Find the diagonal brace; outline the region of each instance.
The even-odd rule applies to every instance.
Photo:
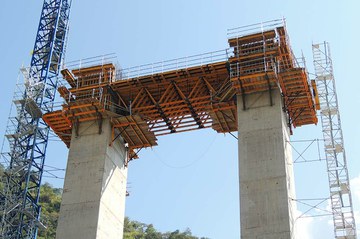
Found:
[[[165,123],[170,131],[170,133],[175,133],[176,131],[175,127],[174,126],[171,121],[165,113],[161,106],[160,106],[159,102],[158,102],[154,99],[149,91],[145,88],[145,91],[148,95],[152,102],[155,106],[158,112],[163,119]]]
[[[200,128],[204,128],[204,126],[199,116],[192,105],[190,101],[183,93],[178,87],[174,81],[171,81],[171,83],[175,91],[178,96],[179,97],[186,103],[188,108],[189,108],[191,115],[194,119],[196,123],[199,127]]]

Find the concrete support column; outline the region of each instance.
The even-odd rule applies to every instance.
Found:
[[[245,97],[238,96],[237,102],[238,110],[238,129],[240,197],[241,239],[287,239],[294,238],[293,227],[293,215],[296,208],[295,202],[291,199],[295,197],[293,170],[291,148],[289,142],[289,134],[286,115],[282,109],[282,103],[280,92],[273,90],[272,95],[272,101],[268,92],[249,95]],[[243,108],[243,100],[245,100],[246,109]]]
[[[61,206],[56,238],[61,239],[110,239],[115,238],[119,239],[123,238],[123,228],[125,209],[126,188],[127,180],[127,168],[123,165],[127,155],[122,139],[119,139],[110,146],[111,128],[109,121],[105,119],[102,124],[102,131],[99,135],[99,125],[97,121],[80,123],[78,131],[79,135],[76,137],[74,129],[72,136],[68,159]]]

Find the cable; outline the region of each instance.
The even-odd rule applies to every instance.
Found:
[[[232,132],[227,132],[232,136],[237,140],[238,140],[238,136],[237,138]]]
[[[52,168],[52,169],[60,171],[64,171],[66,170],[62,168],[58,168],[53,166],[48,165],[44,165],[44,167]]]
[[[324,139],[320,139],[316,138],[317,139],[311,139],[305,140],[307,139],[301,140],[292,140],[286,142],[290,143],[298,143],[305,142],[320,141],[324,141]]]
[[[51,176],[43,175],[44,178],[48,178],[55,179],[63,180],[66,178],[55,176]]]
[[[217,137],[218,133],[217,135],[216,133],[213,139],[208,146],[199,157],[195,158],[193,161],[188,164],[181,166],[174,166],[169,164],[163,160],[162,159],[160,155],[159,156],[155,150],[152,150],[152,152],[157,156],[156,158],[162,163],[166,166],[170,168],[177,169],[182,169],[187,168],[191,166],[204,157],[208,151],[215,141]]]

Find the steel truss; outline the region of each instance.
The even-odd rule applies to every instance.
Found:
[[[49,128],[42,119],[42,114],[52,111],[57,85],[57,79],[64,51],[70,11],[71,0],[44,0],[43,6],[33,51],[30,67],[21,69],[24,76],[24,82],[21,86],[20,92],[15,92],[14,101],[17,112],[15,117],[10,117],[6,134],[9,144],[9,152],[2,152],[3,160],[7,163],[5,171],[5,187],[2,193],[1,211],[2,215],[1,226],[1,238],[36,238],[38,228],[42,225],[40,221],[41,208],[38,204],[46,150],[48,140]]]
[[[333,67],[328,42],[320,44],[314,44],[312,46],[317,87],[320,103],[322,128],[324,140],[325,154],[326,158],[329,184],[330,189],[331,209],[333,216],[335,239],[353,239],[357,238],[356,233],[356,227],[354,217],[347,165],[345,153],[341,123],[333,72]]]

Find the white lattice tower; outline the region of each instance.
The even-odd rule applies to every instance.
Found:
[[[329,44],[326,42],[319,44],[314,44],[312,46],[317,87],[320,105],[320,112],[324,142],[324,146],[327,165],[331,204],[331,209],[333,216],[335,239],[353,239],[357,238],[356,233],[356,226],[354,217],[347,165],[342,132],[340,116],[333,72],[332,60],[331,60]]]

